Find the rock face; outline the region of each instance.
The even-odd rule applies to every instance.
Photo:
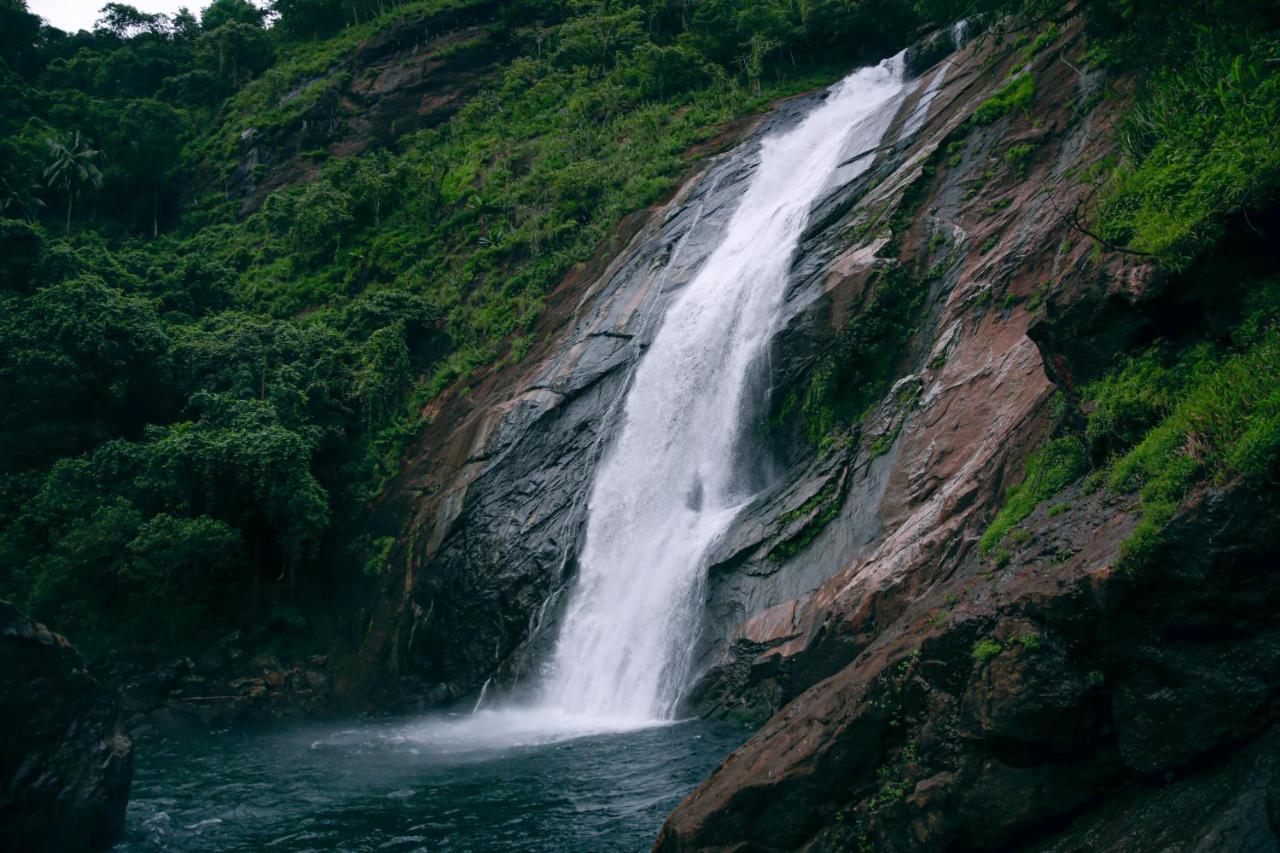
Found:
[[[1064,13],[1057,42],[1033,55],[1008,37],[986,36],[956,49],[953,33],[934,36],[908,54],[916,75],[868,171],[848,180],[838,173],[815,209],[792,266],[785,307],[759,396],[769,404],[760,421],[776,476],[724,535],[712,554],[691,710],[761,728],[673,813],[657,844],[661,850],[1167,849],[1175,837],[1189,848],[1276,850],[1275,734],[1280,718],[1280,529],[1275,498],[1229,482],[1198,493],[1171,523],[1159,576],[1127,576],[1112,567],[1138,516],[1128,499],[1073,489],[1031,516],[1006,554],[983,555],[977,541],[1057,419],[1056,394],[1071,395],[1129,345],[1148,338],[1153,315],[1200,316],[1215,297],[1172,287],[1138,257],[1103,251],[1077,229],[1071,214],[1092,189],[1082,177],[1112,153],[1127,84],[1085,70],[1080,23]],[[411,463],[382,505],[381,534],[399,533],[398,568],[369,616],[362,667],[422,681],[440,703],[476,696],[484,684],[514,690],[533,682],[573,575],[592,470],[613,431],[617,403],[666,305],[665,294],[689,279],[718,237],[766,131],[793,121],[809,102],[801,98],[730,134],[742,144],[705,164],[668,205],[632,216],[595,261],[572,274],[552,296],[535,352],[437,400]],[[846,428],[814,442],[799,394],[829,369],[838,354],[840,388],[862,389]],[[1000,114],[976,111],[1016,74],[1033,77],[1034,104]],[[1184,810],[1213,807],[1215,819],[1194,821]]]
[[[946,849],[1274,850],[1278,847],[1271,781],[1280,665],[1275,569],[1280,559],[1275,499],[1234,482],[1196,495],[1169,527],[1158,573],[1130,577],[1112,567],[1137,518],[1134,506],[1112,495],[1070,490],[1023,522],[1020,542],[1003,554],[983,555],[976,544],[1028,452],[1048,434],[1055,389],[1070,394],[1146,331],[1155,305],[1191,295],[1167,292],[1152,269],[1095,249],[1072,227],[1069,214],[1089,185],[1073,178],[1109,152],[1118,103],[1094,98],[1100,78],[1080,73],[1078,29],[1064,19],[1062,42],[1030,61],[994,42],[954,55],[918,137],[886,155],[873,171],[874,186],[814,229],[813,247],[797,265],[792,298],[800,307],[778,340],[780,384],[801,378],[827,327],[840,328],[881,266],[904,268],[928,287],[891,392],[870,410],[853,442],[801,460],[779,491],[762,496],[725,540],[712,571],[711,618],[726,626],[693,699],[701,713],[768,722],[675,811],[662,832],[657,849],[941,850]],[[1037,82],[1035,108],[982,124],[969,117],[1022,63]],[[1211,807],[1220,812],[1197,821],[1179,809]]]
[[[313,155],[316,150],[337,158],[354,156],[367,149],[387,145],[407,133],[436,126],[448,120],[506,56],[507,48],[491,35],[499,4],[489,3],[409,17],[380,32],[320,74],[290,91],[279,92],[272,107],[285,110],[309,97],[310,103],[287,123],[269,128],[245,127],[239,135],[239,165],[227,181],[226,191],[240,197],[242,215],[256,210],[272,190],[314,177],[320,165]],[[307,90],[318,89],[320,96],[311,98]]]
[[[813,101],[811,97],[783,104],[761,124],[737,130],[748,137],[732,154],[715,158],[666,205],[631,217],[616,234],[617,245],[569,277],[548,299],[548,308],[533,338],[544,342],[516,369],[497,369],[469,388],[450,390],[432,405],[430,427],[417,442],[410,463],[390,491],[383,509],[384,523],[406,532],[395,554],[399,567],[371,620],[364,658],[354,669],[364,673],[380,662],[393,672],[423,681],[439,703],[475,693],[495,676],[499,687],[529,683],[530,670],[545,656],[574,566],[593,468],[612,434],[634,366],[655,332],[670,295],[690,280],[714,246],[758,160],[759,140],[766,131],[795,123]]]
[[[110,845],[122,831],[132,775],[132,744],[122,729],[118,697],[89,676],[78,653],[60,636],[29,620],[8,602],[0,602],[0,710],[4,734],[0,742],[0,851],[74,851],[102,849]]]

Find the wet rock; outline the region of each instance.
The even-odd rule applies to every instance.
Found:
[[[555,636],[555,625],[574,574],[592,472],[614,431],[631,371],[656,330],[672,294],[689,281],[712,249],[756,165],[760,129],[735,154],[715,159],[669,203],[627,220],[612,251],[600,254],[597,265],[575,270],[552,295],[535,339],[545,342],[514,369],[499,369],[462,394],[456,388],[434,403],[430,426],[415,446],[408,467],[388,492],[383,523],[404,530],[404,599],[390,594],[374,612],[365,655],[346,670],[339,682],[363,682],[380,671],[370,660],[391,661],[395,675],[418,677],[435,687],[418,695],[433,704],[473,697],[491,677],[495,690],[534,675]],[[786,127],[804,114],[804,102],[792,101],[766,120],[765,128]]]
[[[132,745],[122,726],[118,697],[89,675],[79,654],[63,637],[28,619],[9,602],[0,602],[0,710],[5,730],[0,742],[0,851],[76,851],[104,849],[122,832],[132,773]]]
[[[261,652],[252,656],[247,663],[247,667],[251,670],[259,671],[263,673],[280,669],[281,663],[278,657],[274,654],[270,652]]]
[[[767,708],[774,716],[673,812],[658,841],[658,850],[751,849],[850,850],[1016,849],[1041,843],[1054,850],[1277,849],[1276,827],[1258,811],[1272,808],[1271,746],[1248,746],[1280,720],[1280,574],[1280,530],[1275,497],[1234,483],[1194,495],[1171,524],[1155,571],[1137,577],[1114,570],[1120,548],[1138,519],[1132,499],[1072,489],[1025,520],[1004,554],[984,555],[976,543],[1050,425],[1049,394],[1095,378],[1116,353],[1151,334],[1152,316],[1229,313],[1197,284],[1175,295],[1143,259],[1094,251],[1073,231],[1066,215],[1085,191],[1061,177],[1109,155],[1115,107],[1102,104],[1083,111],[1075,71],[1046,57],[1032,62],[1038,93],[1035,113],[975,129],[964,121],[1002,76],[973,73],[997,42],[974,43],[951,62],[939,110],[911,142],[882,153],[871,185],[809,233],[791,285],[795,321],[780,332],[779,388],[800,384],[820,342],[857,309],[877,253],[890,245],[903,268],[937,271],[894,376],[919,380],[905,411],[895,412],[891,390],[847,436],[841,510],[799,550],[763,571],[778,529],[829,474],[806,452],[727,531],[710,578],[710,603],[738,624],[716,648],[692,699],[700,713],[728,716]],[[1012,139],[1029,139],[1035,153],[1024,177],[994,165]],[[1172,818],[1188,844],[1160,823],[1178,807],[1213,804],[1224,810],[1197,827],[1189,814]],[[1063,22],[1062,54],[1082,50],[1078,22]],[[1258,784],[1242,768],[1262,768]]]
[[[992,749],[1014,761],[1032,754],[1041,758],[1054,753],[1067,756],[1091,740],[1092,733],[1099,727],[1101,710],[1091,688],[1063,646],[1063,642],[1028,620],[1015,619],[1002,622],[990,636],[992,641],[1001,645],[1001,652],[989,660],[976,664],[961,700],[959,733],[961,737],[989,740]]]
[[[1095,851],[1099,853],[1128,853],[1132,851],[1231,851],[1235,853],[1271,853],[1280,850],[1278,796],[1280,792],[1280,733],[1274,729],[1236,753],[1174,780],[1152,779],[1141,782],[1028,849],[1035,851]]]

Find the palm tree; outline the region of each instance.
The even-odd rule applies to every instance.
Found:
[[[66,223],[66,233],[69,234],[73,202],[86,182],[96,189],[101,188],[102,174],[95,163],[101,156],[101,152],[90,148],[82,141],[78,131],[68,144],[51,139],[47,142],[55,159],[43,172],[48,186],[60,189],[67,194]]]

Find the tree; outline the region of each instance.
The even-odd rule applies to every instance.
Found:
[[[268,401],[236,399],[226,395],[199,393],[192,398],[190,408],[199,414],[198,420],[147,429],[145,443],[135,447],[145,463],[135,484],[150,501],[165,507],[221,520],[245,532],[245,543],[256,552],[261,565],[273,551],[279,563],[281,579],[287,577],[291,589],[295,582],[295,571],[302,558],[313,552],[329,522],[329,496],[310,470],[315,441],[314,430],[291,430],[281,423],[273,405]]]
[[[128,194],[150,200],[151,232],[153,237],[158,235],[161,195],[168,185],[180,161],[181,147],[187,137],[187,127],[181,114],[170,105],[152,99],[139,99],[130,102],[119,118],[112,144],[116,155],[112,162],[120,168],[109,170],[114,181],[123,184]]]
[[[343,0],[273,0],[272,11],[279,15],[279,24],[285,32],[297,37],[320,37],[337,31],[347,23]]]
[[[214,29],[205,31],[198,39],[197,49],[203,64],[236,87],[251,79],[271,64],[272,59],[271,40],[267,32],[256,26],[237,21],[229,21]]]
[[[189,40],[194,38],[198,35],[200,28],[199,19],[185,6],[179,9],[172,19],[173,35],[175,39]]]
[[[87,274],[40,288],[30,298],[11,304],[0,318],[0,398],[6,401],[0,412],[0,470],[47,464],[54,455],[84,452],[105,436],[136,434],[142,426],[166,408],[166,396],[170,391],[169,335],[150,300],[128,295]]]
[[[146,13],[130,5],[112,2],[102,7],[101,16],[95,23],[95,29],[107,31],[122,39],[126,39],[143,32],[166,33],[169,29],[169,21],[166,15]]]
[[[0,288],[16,290],[24,290],[29,289],[43,249],[41,233],[29,223],[17,220],[0,218],[0,244],[6,248],[0,254]]]
[[[201,18],[201,26],[207,32],[217,29],[229,23],[237,23],[258,28],[262,27],[265,12],[247,0],[215,0],[202,11]]]
[[[69,234],[74,200],[86,183],[95,189],[100,188],[102,181],[102,174],[96,163],[101,157],[101,152],[87,146],[77,130],[69,142],[60,142],[51,138],[48,143],[54,159],[44,171],[44,177],[49,187],[58,189],[65,193],[67,198],[65,232]]]
[[[20,216],[28,222],[34,222],[36,217],[45,204],[38,196],[40,186],[32,177],[22,174],[0,174],[0,212],[7,216]]]
[[[43,58],[38,47],[41,23],[39,17],[28,12],[24,0],[0,0],[0,60],[22,76],[33,77],[43,65]]]
[[[363,403],[367,427],[371,429],[387,420],[399,406],[412,377],[409,352],[405,337],[405,323],[401,321],[376,330],[365,343],[360,356],[360,365],[356,377],[356,391]]]

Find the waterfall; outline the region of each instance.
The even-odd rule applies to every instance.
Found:
[[[586,530],[576,579],[542,694],[544,707],[577,716],[633,720],[671,719],[686,682],[700,614],[707,551],[751,495],[751,485],[734,464],[753,400],[744,399],[752,364],[762,355],[774,330],[789,268],[812,205],[828,185],[843,155],[866,152],[877,146],[888,122],[879,114],[895,106],[903,88],[901,55],[876,67],[862,69],[831,88],[826,99],[795,128],[763,139],[758,165],[719,243],[694,279],[675,297],[653,342],[639,364],[626,397],[622,425],[597,470],[588,501]],[[862,157],[859,172],[874,159]]]
[[[915,106],[907,118],[898,136],[898,143],[909,143],[922,128],[933,100],[940,89],[949,68],[949,61],[943,61],[927,84],[920,96]]]
[[[489,677],[483,684],[476,702],[472,710],[473,714],[480,710],[484,703],[489,685],[493,677]]]

